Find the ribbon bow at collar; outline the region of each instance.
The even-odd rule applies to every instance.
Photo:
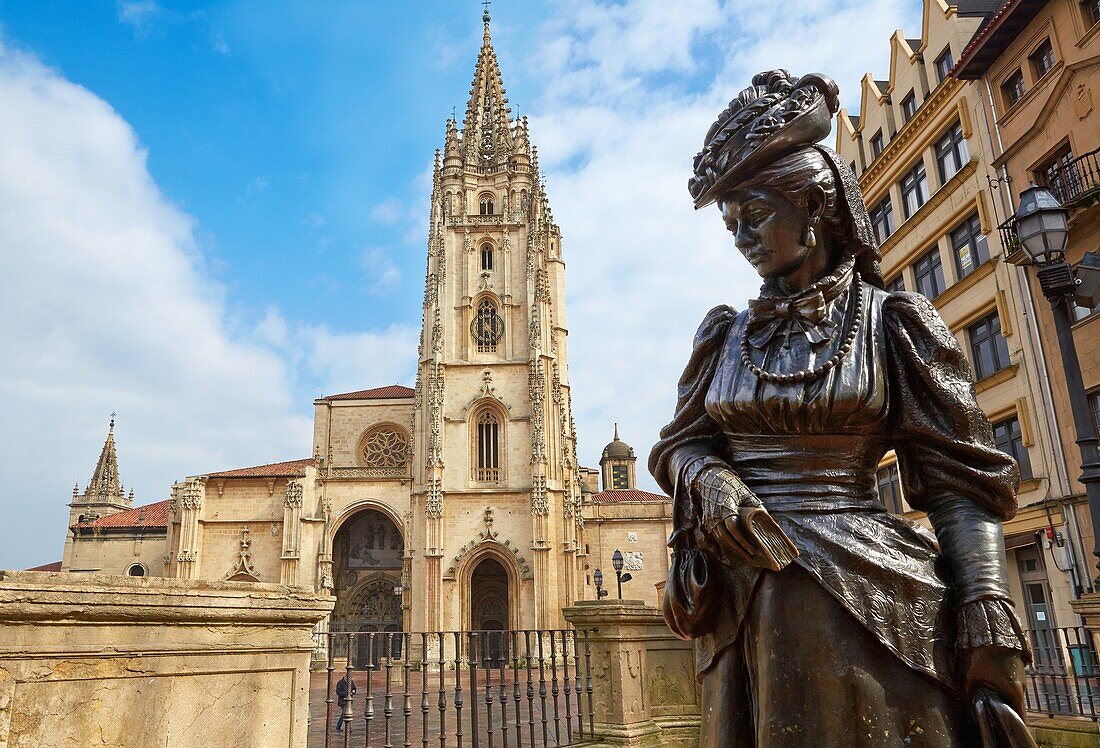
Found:
[[[747,331],[748,341],[758,349],[763,349],[777,333],[782,332],[787,347],[792,331],[802,333],[813,346],[830,339],[835,325],[827,316],[827,303],[824,295],[820,290],[809,294],[792,298],[769,298],[750,300],[748,304],[750,313]]]

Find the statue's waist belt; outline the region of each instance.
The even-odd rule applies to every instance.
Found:
[[[824,511],[844,510],[885,511],[876,491],[876,467],[884,451],[880,440],[872,435],[804,434],[800,435],[727,434],[729,465],[769,509]]]

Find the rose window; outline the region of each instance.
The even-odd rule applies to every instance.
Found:
[[[402,432],[392,428],[380,428],[369,434],[363,448],[363,455],[369,467],[392,468],[404,467],[407,463],[408,449],[408,441],[406,435]]]

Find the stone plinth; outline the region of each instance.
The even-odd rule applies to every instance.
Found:
[[[699,731],[699,696],[694,674],[694,656],[691,644],[675,638],[665,624],[660,611],[637,600],[583,601],[563,610],[566,619],[578,629],[590,630],[591,665],[594,688],[595,742],[615,745],[638,746],[697,746]]]
[[[0,748],[43,746],[203,746],[236,745],[305,747],[312,626],[331,611],[332,601],[297,588],[276,585],[52,573],[0,571]]]

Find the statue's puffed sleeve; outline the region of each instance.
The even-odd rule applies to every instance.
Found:
[[[1017,509],[1018,468],[1014,460],[993,445],[990,423],[976,402],[969,365],[957,341],[930,302],[919,294],[900,292],[889,295],[884,306],[891,395],[891,422],[903,490],[910,507],[927,512],[953,576],[959,609],[959,647],[1001,646],[1026,652],[1027,647],[1008,592],[1002,521],[1013,518]]]
[[[694,339],[691,357],[678,384],[676,411],[673,419],[660,433],[660,441],[653,447],[649,459],[649,469],[661,488],[673,498],[673,534],[668,543],[672,545],[679,534],[693,525],[694,521],[689,487],[702,470],[712,465],[725,465],[721,449],[722,428],[707,414],[705,405],[706,395],[718,365],[723,344],[737,312],[723,304],[711,310],[704,319]]]

